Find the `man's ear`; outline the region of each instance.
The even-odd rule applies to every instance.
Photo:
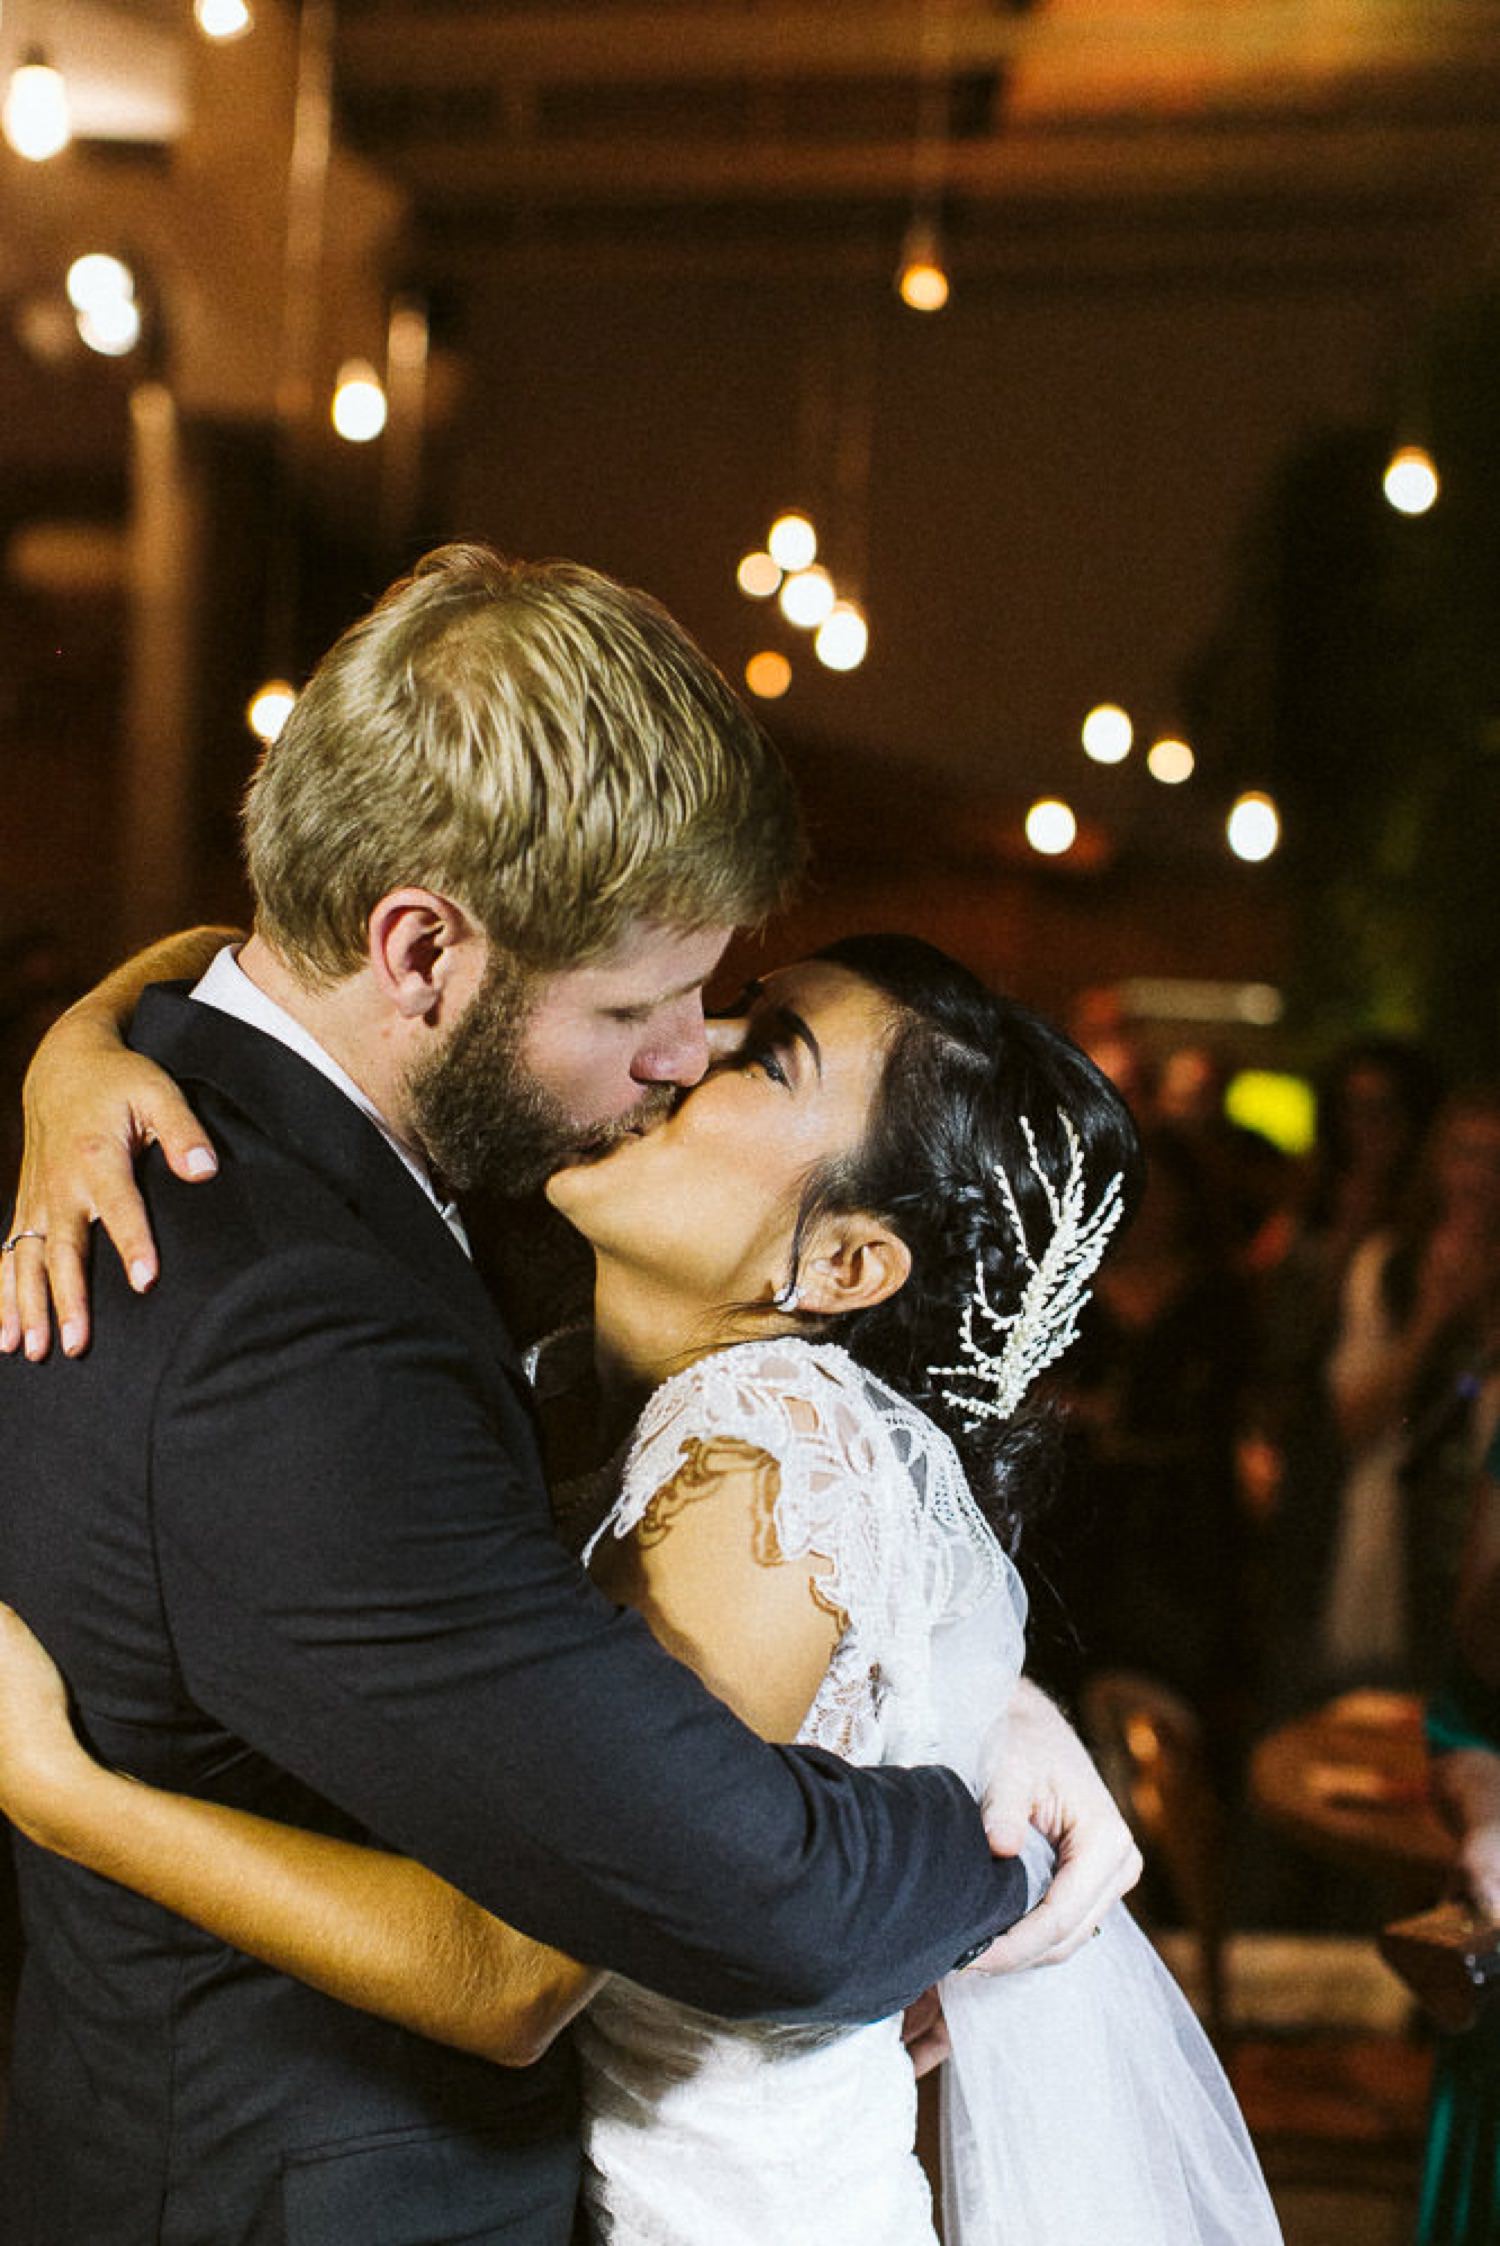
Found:
[[[797,1281],[798,1308],[817,1315],[839,1315],[866,1309],[892,1297],[905,1283],[911,1271],[911,1252],[897,1234],[872,1216],[858,1214],[829,1220],[819,1227],[800,1262]]]
[[[407,1020],[426,1019],[435,1022],[443,1011],[466,1004],[482,977],[489,947],[481,931],[461,906],[437,893],[412,886],[387,893],[372,910],[368,923],[367,955],[378,989],[398,1014]]]

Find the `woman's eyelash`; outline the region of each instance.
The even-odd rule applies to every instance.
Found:
[[[761,1066],[771,1080],[784,1086],[789,1084],[788,1076],[774,1049],[767,1047],[747,1049],[744,1057],[747,1063]]]

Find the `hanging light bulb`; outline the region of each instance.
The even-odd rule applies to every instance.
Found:
[[[1043,798],[1033,803],[1026,816],[1025,829],[1027,841],[1037,853],[1048,856],[1062,856],[1071,849],[1077,837],[1077,819],[1070,806],[1060,799]]]
[[[1249,791],[1239,797],[1232,808],[1227,823],[1227,836],[1231,851],[1244,862],[1260,862],[1270,857],[1277,847],[1280,837],[1280,822],[1274,801],[1262,791]]]
[[[129,268],[119,259],[108,254],[95,252],[80,256],[71,263],[66,274],[65,287],[69,301],[77,312],[91,311],[100,303],[134,300],[135,292],[134,278]]]
[[[909,309],[929,313],[941,310],[948,301],[950,290],[936,222],[919,216],[913,218],[904,237],[896,280],[897,292]]]
[[[284,679],[272,679],[260,687],[247,706],[246,721],[251,731],[267,746],[278,738],[298,698],[292,685]]]
[[[331,418],[338,435],[352,443],[366,443],[379,436],[386,424],[388,406],[385,391],[373,366],[365,359],[349,359],[339,369],[331,409]]]
[[[140,309],[131,297],[106,297],[78,312],[76,317],[79,336],[90,350],[107,357],[123,357],[133,350],[140,339],[142,323]]]
[[[1132,722],[1125,710],[1117,705],[1105,703],[1090,710],[1083,723],[1081,734],[1082,745],[1086,753],[1093,761],[1104,764],[1114,764],[1123,761],[1129,754],[1133,740]]]
[[[853,671],[863,662],[868,646],[868,626],[858,604],[847,600],[837,600],[818,630],[814,645],[817,657],[827,668],[841,672]]]
[[[11,76],[0,117],[0,128],[13,151],[33,163],[48,160],[67,146],[72,136],[66,86],[61,72],[49,64],[42,49],[30,47]]]
[[[1147,754],[1147,765],[1150,773],[1159,783],[1169,786],[1181,785],[1191,778],[1197,761],[1190,744],[1176,736],[1163,736],[1153,743]]]
[[[788,690],[792,681],[792,667],[786,657],[778,650],[764,650],[752,656],[747,663],[744,676],[749,689],[758,697],[764,699],[780,699]]]
[[[194,17],[201,31],[210,39],[221,43],[240,38],[253,27],[253,14],[245,0],[195,0]]]
[[[783,570],[769,552],[757,550],[746,554],[739,563],[736,574],[736,580],[740,590],[746,597],[754,599],[768,599],[779,589]]]
[[[781,570],[791,572],[803,571],[814,561],[818,547],[817,533],[811,521],[803,514],[794,511],[781,515],[772,525],[766,542],[770,555]]]
[[[829,573],[818,564],[787,576],[780,591],[779,604],[787,621],[800,629],[815,629],[829,616],[835,604],[835,589]]]
[[[1439,495],[1440,483],[1436,467],[1428,451],[1418,444],[1398,448],[1388,464],[1383,479],[1384,494],[1392,508],[1409,516],[1421,515],[1431,509]]]

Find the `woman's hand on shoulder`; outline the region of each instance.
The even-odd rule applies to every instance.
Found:
[[[220,932],[201,932],[141,955],[68,1011],[46,1034],[33,1057],[23,1088],[25,1139],[18,1191],[4,1254],[0,1256],[0,1350],[40,1362],[50,1351],[55,1317],[65,1355],[78,1355],[88,1344],[90,1324],[86,1258],[90,1223],[97,1220],[111,1240],[137,1292],[150,1288],[159,1273],[156,1248],[134,1174],[134,1161],[149,1145],[158,1144],[174,1174],[191,1183],[213,1176],[218,1162],[201,1126],[168,1074],[125,1045],[121,1030],[145,984],[190,963],[201,966],[207,946],[219,942]]]
[[[0,1604],[0,1810],[29,1838],[43,1847],[63,1847],[70,1806],[101,1772],[74,1734],[64,1680],[48,1654],[24,1621],[8,1606]]]

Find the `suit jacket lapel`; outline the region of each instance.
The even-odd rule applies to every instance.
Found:
[[[266,1136],[305,1163],[423,1280],[435,1287],[472,1330],[477,1344],[499,1357],[507,1372],[525,1386],[515,1347],[483,1282],[441,1215],[373,1124],[335,1084],[281,1042],[209,1005],[192,1001],[186,984],[154,985],[141,997],[129,1041],[185,1085],[202,1084],[239,1108]]]

